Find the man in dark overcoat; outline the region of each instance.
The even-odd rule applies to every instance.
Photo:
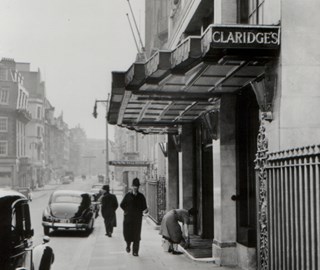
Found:
[[[141,234],[142,220],[143,214],[147,214],[148,212],[145,196],[141,193],[139,191],[140,182],[138,178],[134,178],[132,182],[132,190],[127,193],[121,202],[120,207],[124,210],[123,233],[127,245],[125,250],[129,253],[131,250],[131,243],[133,243],[132,248],[132,252],[133,256],[138,256],[140,240],[141,238]]]
[[[115,212],[118,207],[118,203],[117,199],[115,195],[110,193],[110,190],[109,185],[104,185],[102,189],[104,190],[104,194],[101,198],[101,212],[103,219],[104,217],[104,222],[107,236],[112,237],[113,229],[116,225],[116,214]]]

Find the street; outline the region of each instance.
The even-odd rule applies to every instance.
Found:
[[[52,270],[58,270],[67,269],[67,264],[69,269],[74,269],[69,267],[70,266],[75,265],[81,261],[81,255],[85,249],[88,253],[92,247],[89,243],[91,235],[87,236],[84,232],[68,231],[50,232],[50,245],[53,249],[55,254],[55,261]],[[88,179],[83,182],[80,178],[76,178],[75,181],[68,185],[56,184],[47,185],[41,190],[33,192],[33,200],[30,204],[32,222],[35,234],[34,235],[34,245],[41,243],[43,236],[43,228],[41,224],[42,213],[48,202],[50,194],[56,189],[90,190],[91,186],[96,180],[96,178]]]
[[[89,236],[83,232],[67,231],[50,232],[50,245],[53,249],[55,254],[55,259],[52,270],[63,270],[67,269],[82,270],[119,269],[153,269],[166,270],[182,268],[183,269],[208,269],[217,268],[222,270],[227,268],[217,266],[211,262],[197,262],[192,260],[186,255],[175,256],[163,251],[161,244],[161,238],[157,230],[144,219],[142,229],[142,239],[140,245],[139,257],[135,257],[130,254],[126,253],[122,233],[122,222],[123,212],[119,207],[117,213],[117,226],[114,231],[112,238],[105,236],[105,231],[102,217],[100,215],[95,221],[95,226],[94,230]],[[83,182],[80,178],[76,178],[71,184],[66,185],[48,184],[41,190],[33,192],[33,200],[30,204],[33,228],[35,232],[33,240],[35,245],[40,244],[44,235],[41,220],[42,212],[48,202],[49,196],[55,189],[61,189],[90,190],[92,184],[97,182],[97,178],[87,179]],[[117,194],[119,204],[123,196]]]

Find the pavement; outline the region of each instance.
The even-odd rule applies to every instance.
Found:
[[[139,269],[165,270],[182,269],[186,270],[203,269],[220,269],[218,270],[240,269],[241,268],[220,267],[216,265],[211,261],[200,261],[194,260],[186,253],[179,255],[173,255],[163,250],[162,245],[162,239],[156,227],[148,220],[144,216],[143,220],[139,256],[135,258],[132,254],[125,251],[126,244],[123,238],[122,230],[123,212],[119,207],[117,211],[117,225],[111,238],[105,235],[105,231],[103,219],[100,215],[96,220],[94,232],[88,237],[88,244],[93,247],[91,253],[83,249],[78,261],[73,269],[82,270],[99,270],[105,269],[116,270],[128,269],[132,270]],[[117,196],[120,203],[122,196]]]
[[[150,219],[146,217],[143,218],[139,256],[135,257],[130,253],[125,252],[126,245],[122,235],[123,212],[120,206],[116,212],[117,218],[117,227],[114,228],[114,232],[111,238],[105,235],[105,231],[103,219],[100,215],[95,221],[95,229],[87,239],[87,244],[90,248],[82,248],[77,260],[72,262],[68,269],[81,270],[100,270],[104,269],[117,270],[122,270],[126,269],[135,270],[141,269],[152,270],[174,270],[178,269],[191,270],[197,269],[198,270],[214,269],[221,270],[239,270],[242,268],[232,267],[221,267],[215,264],[213,258],[208,258],[203,260],[195,258],[186,250],[179,246],[180,251],[184,253],[180,255],[173,255],[165,251],[162,247],[162,238],[159,234],[159,227]],[[51,183],[40,189],[34,191],[34,197],[40,196],[41,192],[36,192],[42,190],[52,190],[57,188],[57,185]],[[116,194],[120,204],[122,198],[121,194]]]

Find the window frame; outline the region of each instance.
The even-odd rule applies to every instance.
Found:
[[[42,118],[42,112],[41,108],[42,110],[41,106],[37,106],[37,113],[36,111],[37,115],[37,119],[41,120]]]
[[[263,13],[264,5],[266,1],[267,0],[238,0],[238,10],[239,14],[238,15],[238,19],[239,23],[241,23],[253,25],[263,24],[264,18]]]
[[[8,141],[6,140],[0,140],[0,155],[1,157],[8,156]],[[1,144],[4,144],[5,152],[6,153],[1,153],[1,146],[2,148]]]
[[[8,117],[6,117],[0,116],[0,129],[0,133],[4,133],[8,132]],[[1,123],[2,120],[5,120],[4,126],[5,124],[5,129],[1,129],[2,125],[2,121]]]
[[[0,88],[0,104],[3,105],[8,105],[9,103],[9,93],[10,93],[9,89],[5,88]]]

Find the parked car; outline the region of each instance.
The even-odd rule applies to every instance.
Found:
[[[69,178],[69,176],[62,176],[61,179],[61,184],[70,184],[71,182]]]
[[[102,190],[103,184],[94,184],[91,186],[91,190],[89,190],[93,193],[98,194],[102,192]]]
[[[51,240],[47,236],[43,238],[43,243],[34,247],[33,244],[32,239],[34,232],[32,228],[28,200],[23,194],[13,190],[6,190],[0,189],[0,264],[0,268],[4,270],[14,270],[18,269],[31,270],[50,270],[51,266],[54,261],[54,254],[52,248],[47,243]]]
[[[55,230],[60,229],[84,230],[89,233],[93,230],[94,226],[95,216],[95,211],[90,194],[86,192],[81,191],[69,190],[56,190],[50,196],[48,205],[45,209],[43,213],[42,220],[42,224],[45,235],[49,235],[51,229]]]
[[[16,187],[13,189],[21,193],[30,201],[32,201],[32,192],[30,188],[28,187]]]
[[[66,170],[65,175],[67,178],[68,176],[70,181],[74,181],[74,173],[71,171],[67,171]]]

